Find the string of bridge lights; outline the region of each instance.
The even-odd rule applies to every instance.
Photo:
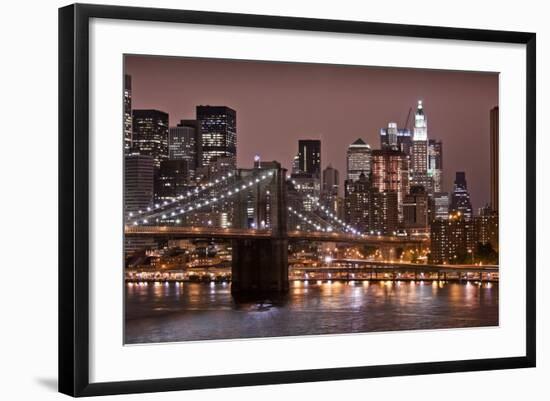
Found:
[[[161,215],[160,220],[165,220],[169,218],[173,218],[188,213],[196,211],[202,208],[216,203],[225,199],[233,197],[241,191],[249,188],[273,176],[273,172],[271,171],[255,178],[249,178],[248,183],[241,184],[237,185],[216,197],[202,201],[199,201],[189,204],[183,206],[179,205],[179,210],[173,211],[169,213],[164,213]],[[148,224],[149,220],[148,218],[144,218],[141,220],[136,220],[132,223],[133,225]],[[149,216],[149,218],[154,217],[163,212],[158,212]],[[179,224],[182,220],[176,219],[175,223]],[[159,219],[155,220],[159,222]]]
[[[181,194],[171,201],[164,201],[160,203],[157,203],[151,206],[147,207],[145,211],[140,210],[136,213],[132,212],[128,213],[128,217],[132,218],[133,217],[138,216],[138,220],[142,215],[157,211],[169,206],[173,206],[174,204],[198,195],[213,187],[226,181],[231,178],[234,174],[230,172],[214,180],[206,183],[205,183],[191,191],[187,191],[186,194]]]
[[[318,202],[317,198],[307,194],[308,199],[312,200],[317,207],[319,207],[321,211],[325,213],[331,220],[336,222],[342,226],[345,230],[345,232],[350,232],[353,234],[357,235],[361,235],[361,233],[353,227],[351,225],[347,224],[342,220],[339,218],[327,208],[323,205]]]
[[[313,220],[309,218],[305,215],[301,213],[289,206],[288,208],[289,212],[290,212],[296,216],[304,222],[316,228],[319,231],[328,232],[332,231],[327,228],[320,227],[322,226],[313,221]]]

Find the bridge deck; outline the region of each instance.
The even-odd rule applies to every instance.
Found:
[[[195,227],[170,226],[125,226],[125,235],[130,236],[144,236],[182,238],[209,238],[232,239],[249,239],[272,238],[272,230],[229,228]],[[292,231],[288,232],[288,239],[299,240],[320,241],[327,242],[389,244],[415,244],[420,245],[428,242],[428,238],[415,238],[392,236],[366,235],[356,235],[332,232],[319,232]]]

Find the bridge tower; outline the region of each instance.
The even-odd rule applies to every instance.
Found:
[[[271,174],[271,178],[264,181],[249,191],[240,191],[236,200],[235,215],[233,225],[238,228],[265,230],[270,230],[272,234],[271,238],[245,239],[234,239],[232,243],[232,294],[237,297],[262,297],[284,293],[288,291],[288,248],[286,190],[286,171],[278,162],[261,162],[253,169],[239,169],[237,173],[239,181],[246,182],[254,177]]]

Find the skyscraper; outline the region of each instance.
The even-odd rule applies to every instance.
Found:
[[[430,209],[431,209],[431,216],[430,220],[447,220],[449,215],[449,194],[446,192],[435,192],[431,198],[432,205]]]
[[[491,179],[490,183],[491,197],[491,207],[493,211],[498,212],[499,208],[499,107],[497,106],[490,110],[490,159]]]
[[[179,124],[175,127],[170,127],[169,132],[169,160],[186,160],[188,164],[188,180],[194,179],[196,170],[200,166],[201,160],[200,154],[202,150],[201,142],[201,138],[198,131],[198,125],[196,120],[181,120]]]
[[[371,188],[370,183],[365,174],[361,173],[358,179],[349,184],[350,191],[346,193],[345,202],[345,221],[355,229],[361,232],[367,232],[370,228],[371,195]]]
[[[155,181],[155,201],[174,201],[178,196],[183,194],[188,184],[189,172],[189,161],[185,159],[178,159],[174,160],[163,160],[161,163],[158,175]]]
[[[298,161],[299,169],[301,173],[310,174],[319,178],[320,178],[321,174],[321,140],[299,140],[298,145]]]
[[[471,220],[473,216],[470,195],[467,189],[467,183],[465,175],[465,172],[456,172],[456,176],[454,184],[454,189],[452,194],[451,209],[454,212],[458,212],[467,220]]]
[[[442,172],[443,174],[443,148],[442,141],[438,141],[431,138],[428,143],[428,175],[432,178],[433,190],[435,192],[441,192],[443,189]]]
[[[427,119],[424,112],[422,100],[419,100],[418,102],[413,131],[413,140],[411,154],[411,184],[418,185],[423,185],[428,191],[432,190],[431,178],[428,174],[428,136]]]
[[[430,230],[431,241],[430,242],[430,262],[438,264],[451,263],[449,264],[466,263],[471,263],[473,250],[475,246],[474,229],[473,224],[469,221],[459,212],[450,213],[448,220],[435,220],[431,223]]]
[[[389,122],[387,128],[380,128],[380,148],[383,149],[387,148],[399,150],[408,155],[410,155],[412,147],[412,141],[411,134],[410,130],[397,128],[397,124],[394,122]]]
[[[402,207],[404,196],[409,192],[409,183],[408,160],[406,155],[400,151],[388,149],[372,150],[372,187],[381,192],[387,192],[392,191],[397,193],[397,203],[399,220],[402,221]]]
[[[140,210],[144,210],[152,204],[154,191],[154,161],[153,156],[134,154],[125,156],[124,167],[124,204],[126,213],[135,213]]]
[[[196,106],[196,118],[199,123],[200,132],[202,144],[202,166],[209,166],[215,158],[222,157],[234,159],[234,168],[236,168],[236,162],[237,150],[236,146],[237,142],[236,111],[226,106],[208,106]]]
[[[498,251],[499,247],[498,215],[489,205],[487,205],[480,209],[478,215],[474,217],[475,235],[477,243],[484,244],[490,244],[494,250]]]
[[[360,138],[347,147],[347,172],[346,179],[356,181],[362,173],[368,178],[369,178],[371,171],[371,147]]]
[[[333,167],[330,163],[323,171],[323,179],[322,190],[323,194],[330,195],[338,195],[339,185],[339,171]]]
[[[169,154],[168,149],[168,114],[164,112],[156,110],[144,109],[146,110],[133,110],[133,122],[132,153],[151,156],[153,157],[155,169],[159,170],[161,161],[168,159]]]
[[[403,202],[403,225],[410,233],[422,233],[427,231],[428,227],[428,206],[429,198],[424,186],[411,186],[409,194],[405,195]]]
[[[339,171],[333,167],[329,164],[323,171],[323,176],[321,196],[321,203],[333,213],[338,215],[340,202],[339,201]]]
[[[370,229],[374,234],[395,235],[398,228],[399,217],[398,216],[398,194],[394,191],[388,191],[378,192],[373,190],[371,193],[370,224]]]
[[[124,154],[127,155],[131,152],[132,138],[132,93],[131,76],[125,73],[124,80]]]

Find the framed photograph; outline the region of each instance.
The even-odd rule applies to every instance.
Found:
[[[74,396],[84,396],[533,367],[535,356],[535,34],[531,33],[223,13],[76,4],[59,9],[59,391]]]

